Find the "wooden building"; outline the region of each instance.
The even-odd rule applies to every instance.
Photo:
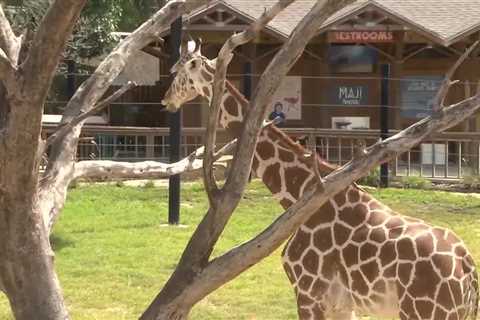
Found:
[[[480,2],[476,0],[359,0],[328,19],[318,31],[279,89],[270,108],[280,104],[287,117],[282,129],[289,135],[308,135],[309,141],[326,160],[339,164],[349,160],[353,152],[353,139],[362,139],[370,143],[378,140],[380,128],[387,128],[392,131],[402,129],[431,113],[433,99],[446,72],[467,48],[480,38]],[[135,161],[139,159],[167,160],[169,156],[168,114],[160,103],[169,84],[168,55],[153,44],[140,53],[117,80],[117,86],[132,79],[141,85],[126,94],[103,115],[105,125],[86,125],[83,131],[88,139],[78,158],[125,159]],[[446,133],[434,137],[392,162],[391,171],[396,175],[417,175],[445,179],[480,173],[480,116],[474,116]],[[309,12],[317,0],[298,0],[272,21],[254,41],[237,49],[229,70],[228,78],[248,99],[254,91],[260,75],[302,18]],[[184,31],[203,39],[203,54],[214,59],[224,42],[235,32],[244,30],[277,0],[215,0],[184,17]],[[182,108],[182,154],[186,155],[201,145],[209,111],[206,102],[198,98]],[[449,103],[477,94],[480,89],[480,45],[458,70],[455,78],[461,81],[450,90]],[[63,98],[59,95],[60,105],[51,104],[46,110],[61,109]],[[169,29],[159,31],[168,44]],[[46,131],[54,129],[46,126]]]
[[[379,129],[380,122],[382,70],[389,70],[388,93],[389,129],[400,129],[431,113],[431,103],[445,73],[468,46],[480,39],[480,2],[476,0],[384,0],[368,1],[360,0],[330,18],[311,42],[277,94],[274,104],[281,103],[287,118],[285,127],[353,129]],[[238,49],[229,70],[229,79],[248,96],[255,88],[258,77],[297,24],[313,5],[316,0],[298,0],[278,16],[255,41]],[[184,29],[194,37],[200,37],[204,40],[203,53],[210,57],[214,57],[223,43],[231,34],[245,29],[252,21],[263,13],[265,7],[272,4],[275,0],[217,0],[184,17]],[[462,81],[453,88],[449,98],[451,102],[473,95],[480,89],[480,50],[476,50],[459,70],[455,77]],[[200,99],[184,108],[182,124],[186,127],[201,127],[205,125],[209,108]],[[160,63],[161,81],[147,92],[160,100],[168,81],[168,73],[165,58]],[[477,118],[471,118],[453,131],[475,131],[480,124]],[[167,116],[158,110],[152,111],[155,116],[154,126],[167,125]],[[144,118],[152,119],[148,111]],[[148,120],[138,125],[150,125]],[[168,38],[168,29],[162,35]]]

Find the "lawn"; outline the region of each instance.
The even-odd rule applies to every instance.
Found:
[[[181,217],[184,227],[164,227],[167,217],[168,193],[166,188],[120,187],[116,186],[94,185],[78,187],[70,192],[65,210],[55,229],[52,239],[55,248],[57,269],[63,286],[67,303],[73,319],[100,319],[105,320],[136,319],[152,300],[172,271],[189,237],[207,209],[206,200],[201,183],[183,185],[182,196]],[[295,301],[286,277],[283,272],[278,251],[270,257],[205,299],[195,307],[190,319],[296,319]],[[433,191],[388,189],[379,191],[373,190],[373,194],[399,212],[422,218],[437,224],[450,227],[465,240],[476,258],[480,260],[480,198]],[[217,247],[217,254],[246,240],[269,224],[282,210],[259,182],[253,182]],[[0,296],[0,319],[10,319],[11,315],[5,298]]]

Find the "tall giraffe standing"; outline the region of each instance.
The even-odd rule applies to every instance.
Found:
[[[352,320],[361,314],[392,317],[399,317],[403,320],[461,320],[476,317],[479,297],[478,280],[474,262],[465,245],[452,231],[430,225],[420,220],[399,215],[355,185],[351,185],[331,199],[312,215],[310,219],[300,227],[288,242],[282,254],[283,266],[295,290],[299,319],[317,319]],[[316,183],[313,162],[315,157],[306,155],[307,151],[275,127],[271,125],[262,131],[255,151],[252,168],[285,209],[297,201],[308,187]],[[198,43],[195,51],[183,53],[179,61],[172,69],[176,76],[163,101],[170,111],[175,111],[185,103],[200,95],[211,101],[214,75],[216,62],[203,57]],[[220,113],[220,123],[233,138],[239,136],[248,103],[232,84],[227,82]],[[318,166],[321,175],[328,175],[335,167],[319,159]]]

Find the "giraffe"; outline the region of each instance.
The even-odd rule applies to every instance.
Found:
[[[299,320],[313,319],[354,320],[360,315],[369,315],[387,317],[398,317],[403,320],[461,320],[476,317],[479,297],[478,280],[475,264],[465,244],[451,230],[430,225],[423,221],[396,213],[356,185],[352,184],[332,198],[314,213],[295,233],[288,241],[282,253],[283,267],[295,291]],[[253,158],[252,169],[285,209],[295,203],[309,187],[316,183],[314,161],[318,161],[317,166],[322,176],[329,174],[336,167],[319,158],[309,155],[307,151],[274,126],[268,126],[261,132]],[[175,77],[162,102],[169,111],[176,111],[186,102],[201,96],[211,101],[216,60],[210,60],[201,54],[199,42],[195,50],[182,52],[181,58],[172,69]],[[227,81],[220,112],[219,122],[233,138],[239,136],[248,102],[232,84]]]

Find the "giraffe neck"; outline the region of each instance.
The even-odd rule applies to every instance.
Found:
[[[310,156],[310,152],[294,141],[274,126],[269,126],[261,132],[253,160],[252,169],[263,181],[273,194],[280,202],[285,209],[298,200],[309,185],[315,182],[315,176],[313,168],[313,162],[314,158]],[[228,134],[233,138],[239,137],[242,131],[245,112],[249,106],[248,102],[243,96],[231,83],[227,81],[225,91],[223,96],[219,118],[220,125],[225,128]],[[318,161],[318,167],[321,174],[326,175],[333,171],[335,167],[320,159]],[[211,101],[211,96],[206,94],[205,97]],[[203,91],[206,93],[211,92],[211,88]]]

